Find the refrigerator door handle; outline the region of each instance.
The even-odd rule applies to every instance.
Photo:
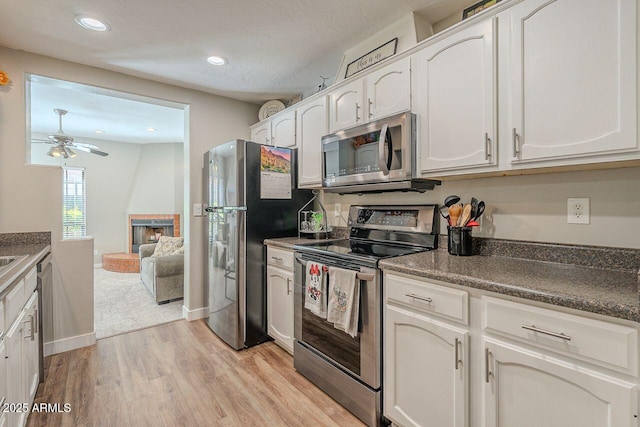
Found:
[[[242,207],[206,207],[205,210],[207,212],[228,211],[246,211],[248,207],[244,206],[240,206]]]

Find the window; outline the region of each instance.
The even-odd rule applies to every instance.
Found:
[[[79,168],[63,167],[63,239],[70,239],[86,237],[86,193],[85,172],[84,168]]]

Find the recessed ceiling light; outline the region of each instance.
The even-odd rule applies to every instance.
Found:
[[[211,56],[207,58],[207,62],[208,62],[213,65],[217,65],[219,66],[224,65],[228,62],[227,61],[225,58],[217,56]]]
[[[105,132],[104,130],[95,130],[95,133],[102,134],[106,133]]]
[[[158,129],[152,127],[148,127],[147,130],[148,131],[150,132],[154,132]]]
[[[76,23],[86,29],[97,31],[101,32],[110,30],[110,26],[106,23],[97,18],[86,15],[77,15],[75,18]]]

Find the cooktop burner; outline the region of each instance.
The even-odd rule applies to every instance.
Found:
[[[347,239],[337,241],[315,243],[307,245],[296,245],[294,249],[306,252],[326,253],[328,255],[332,254],[344,257],[365,258],[376,261],[380,259],[422,252],[429,248],[420,247],[400,246],[376,242],[366,242]]]

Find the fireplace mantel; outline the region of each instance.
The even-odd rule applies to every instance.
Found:
[[[173,228],[173,236],[176,237],[180,236],[180,214],[130,214],[128,222],[128,237],[129,245],[128,252],[133,254],[133,231],[134,221],[138,222],[141,220],[172,220]]]

